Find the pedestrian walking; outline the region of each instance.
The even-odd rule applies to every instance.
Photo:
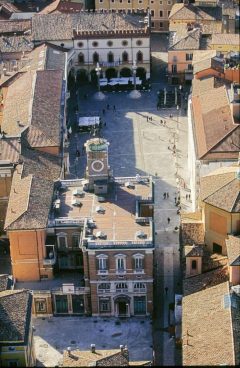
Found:
[[[189,193],[189,200],[191,200],[191,195]]]
[[[166,126],[166,120],[164,120],[163,125]]]
[[[162,125],[163,124],[163,120],[160,120],[160,124]]]
[[[111,109],[110,108],[109,104],[107,104],[107,110]]]
[[[169,115],[171,119],[173,116],[172,114]]]
[[[176,150],[176,145],[174,143],[173,150]]]
[[[174,199],[175,201],[175,205],[177,201],[177,200],[176,196]]]
[[[166,193],[164,191],[163,198],[166,199]]]
[[[84,156],[85,151],[85,147],[83,145],[82,149],[82,153]]]
[[[147,115],[146,119],[147,117],[147,123],[149,119],[149,118]]]
[[[106,127],[106,122],[104,122],[104,127]]]
[[[168,150],[170,150],[170,146],[168,146]]]
[[[114,104],[113,109],[113,111],[116,111],[116,108]]]
[[[165,287],[165,293],[167,296],[168,292],[168,287]]]
[[[168,199],[169,197],[169,193],[167,191],[166,195]]]
[[[150,118],[150,121],[153,121],[152,115]]]
[[[167,218],[168,224],[169,224],[171,220],[169,217]]]
[[[188,199],[188,195],[187,193],[185,197],[186,199],[187,201]]]
[[[105,109],[102,110],[103,116],[105,113]]]
[[[76,157],[80,157],[80,152],[77,148],[76,153]]]

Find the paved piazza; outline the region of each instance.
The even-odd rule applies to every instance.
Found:
[[[35,345],[37,360],[37,366],[43,366],[52,367],[61,364],[63,350],[69,346],[73,349],[88,350],[93,342],[96,346],[96,350],[101,349],[117,349],[121,344],[129,346],[130,360],[152,360],[152,328],[150,319],[146,318],[133,318],[126,320],[121,320],[119,325],[115,323],[120,320],[113,318],[109,318],[105,319],[89,317],[72,318],[70,317],[54,317],[44,319],[38,318],[33,320]]]

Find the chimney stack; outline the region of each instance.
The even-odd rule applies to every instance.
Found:
[[[96,352],[95,344],[91,344],[91,352],[94,353]]]
[[[71,347],[67,347],[68,356],[70,356],[71,352]]]

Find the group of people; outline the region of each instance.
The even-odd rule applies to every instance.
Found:
[[[106,110],[109,110],[110,110],[110,106],[108,103],[106,106],[106,109],[104,107],[102,110],[102,114],[105,115]],[[113,111],[116,111],[116,107],[117,106],[113,105]]]

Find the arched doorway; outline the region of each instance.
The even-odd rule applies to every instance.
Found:
[[[88,82],[88,78],[87,71],[84,69],[79,69],[77,72],[77,74],[76,81],[78,85],[80,84],[84,84]]]
[[[130,297],[126,295],[119,295],[114,299],[115,311],[115,315],[118,317],[126,317],[130,316]]]
[[[132,72],[130,68],[122,68],[120,72],[120,77],[130,77],[132,76]]]
[[[107,69],[105,75],[106,73],[106,78],[109,79],[118,77],[117,76],[117,72],[115,68],[109,68]]]
[[[143,81],[147,80],[146,79],[146,72],[145,68],[140,67],[138,68],[137,68],[136,72],[136,76],[138,77]]]

